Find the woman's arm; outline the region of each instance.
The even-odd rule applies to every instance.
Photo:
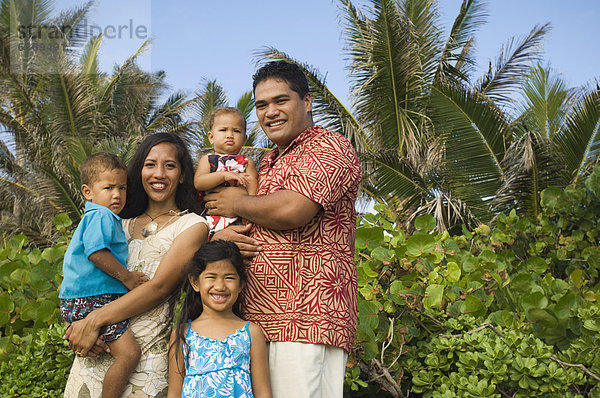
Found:
[[[85,318],[79,321],[73,322],[65,335],[72,350],[85,356],[97,339],[100,327],[112,324],[142,313],[155,307],[167,298],[179,285],[185,276],[185,267],[199,247],[206,241],[208,230],[207,226],[201,222],[183,231],[174,241],[169,250],[165,253],[153,278],[116,300],[99,309],[93,311]]]
[[[262,331],[258,325],[250,323],[249,328],[251,338],[250,361],[251,380],[253,395],[258,398],[271,398],[270,379],[265,337]]]
[[[171,333],[171,337],[169,345],[169,355],[168,378],[168,393],[167,398],[180,398],[182,394],[183,383],[185,374],[184,358],[181,343],[175,346],[176,334],[175,330]]]

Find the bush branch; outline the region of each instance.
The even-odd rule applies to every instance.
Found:
[[[472,334],[482,330],[486,328],[490,328],[493,331],[499,336],[503,338],[506,336],[498,330],[495,326],[491,324],[486,322],[487,323],[484,323],[480,326],[470,331],[464,333],[448,335],[440,334],[440,337],[448,338],[455,337],[461,337],[464,335],[468,334]]]
[[[551,359],[559,364],[564,367],[573,367],[581,369],[585,373],[597,381],[600,382],[600,377],[595,374],[585,367],[585,365],[581,364],[573,364],[564,362],[560,360],[553,356],[549,357]]]
[[[358,362],[359,368],[370,377],[370,380],[375,380],[382,388],[388,392],[395,398],[406,398],[400,387],[396,382],[389,372],[387,368],[380,363],[377,359],[373,359],[370,366],[368,366],[361,361]]]

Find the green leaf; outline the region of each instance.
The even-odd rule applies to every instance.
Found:
[[[446,277],[447,281],[451,283],[455,283],[459,281],[461,276],[461,270],[457,263],[452,261],[447,263],[447,272]]]
[[[379,310],[379,306],[375,303],[371,301],[360,300],[358,305],[359,315],[358,313],[359,322],[363,327],[369,330],[375,330],[379,323],[379,315],[378,317]]]
[[[444,289],[443,285],[434,284],[427,287],[425,292],[425,296],[423,302],[424,307],[430,309],[436,307],[440,307],[442,302],[443,295]]]
[[[554,313],[556,317],[560,320],[566,320],[571,314],[571,309],[576,308],[577,304],[577,297],[573,294],[569,293],[561,297],[554,307]]]
[[[46,273],[41,267],[37,267],[31,270],[30,279],[31,287],[38,291],[42,291],[49,290],[53,286]]]
[[[374,243],[378,246],[383,240],[384,236],[383,229],[379,227],[359,227],[356,231],[356,242],[357,248],[362,249],[366,248],[367,246],[371,247],[370,244]]]
[[[594,332],[600,332],[600,320],[596,319],[592,320],[591,319],[589,320],[585,320],[583,324],[584,328]]]
[[[385,260],[389,261],[394,257],[395,253],[394,251],[380,246],[381,247],[377,247],[371,252],[371,256],[375,259],[381,261]]]
[[[546,262],[543,258],[536,256],[532,256],[527,260],[526,264],[528,269],[539,274],[541,274],[547,270],[548,266]]]
[[[61,213],[53,218],[53,222],[58,231],[65,230],[73,224],[72,220],[71,220],[67,214],[63,213]]]
[[[582,284],[582,280],[583,272],[581,269],[575,269],[572,273],[571,271],[570,277],[573,283],[577,288],[581,288]]]
[[[25,321],[32,320],[36,319],[38,304],[36,301],[28,301],[23,307],[21,311],[20,318]]]
[[[62,247],[55,246],[44,249],[42,253],[42,258],[47,261],[51,264],[56,264],[62,261],[64,254],[64,250]]]
[[[404,287],[401,281],[397,280],[393,282],[392,282],[390,286],[390,294],[399,294],[397,293],[404,289]]]
[[[415,229],[424,231],[428,232],[432,232],[435,229],[436,225],[436,221],[435,219],[432,215],[428,214],[426,215],[420,216],[415,219],[415,224],[414,222]]]
[[[533,283],[533,280],[531,275],[527,273],[520,273],[513,277],[510,282],[510,286],[514,289],[518,291],[530,291],[531,287]]]
[[[462,264],[462,268],[464,272],[470,273],[474,271],[477,267],[479,263],[477,258],[469,255],[470,256],[465,257]]]
[[[468,295],[465,299],[463,312],[471,315],[475,317],[484,316],[486,312],[486,308],[484,304],[480,300],[474,296]]]
[[[555,328],[558,324],[558,319],[553,313],[546,309],[530,308],[526,313],[527,318],[532,321],[537,323],[544,327],[549,328]]]
[[[4,292],[0,294],[0,326],[7,324],[10,320],[12,311],[14,311],[14,304],[11,297],[8,292]]]
[[[36,322],[40,322],[45,323],[49,321],[57,310],[58,306],[58,303],[51,300],[43,300],[37,309],[36,316]]]
[[[548,187],[542,191],[541,196],[541,202],[542,206],[551,211],[554,211],[559,204],[562,199],[563,190],[557,187]]]
[[[11,248],[19,250],[24,246],[27,242],[28,241],[26,236],[22,234],[18,234],[8,241],[6,245],[7,248]]]
[[[414,257],[418,257],[424,254],[434,253],[435,247],[435,240],[433,236],[429,235],[412,235],[407,242],[407,255]]]
[[[520,304],[524,311],[527,311],[532,308],[543,309],[548,305],[548,301],[546,297],[543,293],[537,291],[528,295],[523,295],[520,301]]]

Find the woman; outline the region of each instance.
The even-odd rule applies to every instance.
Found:
[[[123,225],[129,244],[128,269],[145,272],[150,280],[117,300],[89,314],[85,319],[72,323],[65,336],[78,356],[74,362],[65,391],[65,397],[99,397],[105,372],[112,360],[111,355],[102,355],[97,358],[87,358],[88,353],[94,357],[100,350],[98,344],[94,349],[100,327],[130,318],[130,327],[142,349],[141,361],[131,378],[123,396],[132,397],[147,397],[166,396],[168,371],[168,343],[173,321],[173,312],[178,296],[178,289],[185,276],[185,267],[197,249],[205,242],[208,232],[205,219],[194,213],[197,205],[196,192],[193,186],[193,167],[190,155],[184,143],[177,135],[167,133],[149,135],[140,145],[128,168],[128,189],[126,206],[121,214],[125,219]]]

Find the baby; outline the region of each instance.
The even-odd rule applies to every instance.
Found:
[[[199,191],[209,191],[221,185],[240,185],[245,187],[249,195],[256,195],[258,175],[254,160],[238,153],[247,139],[246,130],[246,121],[243,115],[238,109],[229,107],[222,107],[215,110],[210,119],[210,129],[208,137],[216,153],[203,156],[200,160],[194,179],[195,188]],[[237,221],[237,218],[232,218],[217,216],[205,216],[208,221],[211,235]]]

